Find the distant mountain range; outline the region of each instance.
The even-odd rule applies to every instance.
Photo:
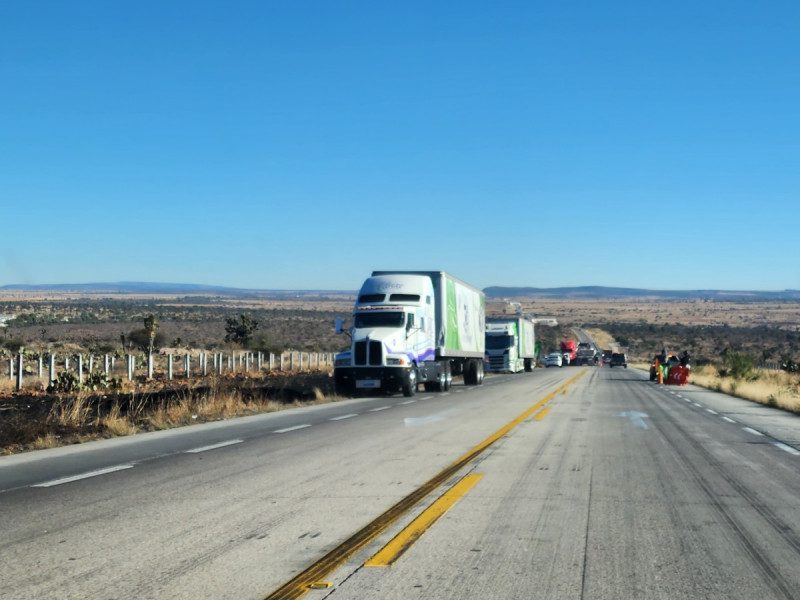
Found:
[[[493,286],[483,289],[489,299],[522,297],[550,299],[650,299],[691,300],[704,299],[724,301],[800,301],[800,290],[766,291],[724,290],[658,290],[597,286],[562,287],[550,288]],[[355,294],[355,290],[274,290],[239,288],[201,284],[136,282],[112,282],[107,283],[53,284],[15,284],[0,286],[0,291],[52,292],[98,294],[155,294],[198,295],[240,297],[286,297]]]
[[[652,290],[648,289],[592,286],[547,288],[525,287],[508,287],[495,286],[485,288],[484,291],[489,298],[502,298],[527,297],[557,299],[646,299],[697,300],[704,299],[726,301],[800,301],[800,290],[766,291],[724,290]]]

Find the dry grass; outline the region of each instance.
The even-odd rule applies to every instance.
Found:
[[[113,436],[122,436],[134,434],[138,431],[136,425],[130,421],[127,417],[122,414],[118,403],[114,403],[110,411],[106,416],[102,417],[98,420],[98,424]]]
[[[612,336],[607,332],[601,329],[595,328],[590,328],[585,330],[591,337],[600,350],[609,349],[614,350],[618,348],[618,345]]]
[[[794,412],[800,413],[800,375],[787,373],[780,371],[756,370],[756,380],[737,380],[730,377],[721,377],[716,368],[711,367],[694,368],[690,377],[690,382],[703,387],[753,401],[770,406],[775,406]]]
[[[41,436],[37,437],[32,444],[32,449],[41,449],[52,448],[60,445],[60,439],[55,435],[51,433]]]

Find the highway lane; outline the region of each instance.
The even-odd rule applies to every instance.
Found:
[[[127,598],[262,598],[329,551],[460,456],[576,374],[584,376],[503,437],[343,565],[325,576],[333,588],[307,593],[313,598],[422,598],[800,598],[800,457],[792,453],[800,428],[797,417],[691,386],[677,389],[654,385],[634,369],[564,368],[495,378],[481,388],[455,388],[451,395],[420,394],[412,404],[402,397],[367,399],[266,417],[258,432],[246,436],[239,419],[183,445],[183,450],[138,463],[132,468],[44,488],[19,487],[0,495],[0,555],[4,567],[0,597]],[[481,477],[389,567],[364,567],[364,563],[467,473]]]
[[[361,567],[375,548],[370,548],[335,576],[337,598],[800,598],[800,459],[776,445],[773,438],[748,432],[750,409],[744,401],[690,387],[676,390],[648,383],[644,374],[631,370],[599,368],[556,401],[543,419],[527,422],[472,471],[483,478],[389,568]],[[774,429],[797,432],[800,426],[795,416],[771,410]],[[740,415],[735,423],[723,418],[734,411]]]
[[[449,394],[421,393],[413,399],[401,397],[363,399],[248,418],[173,432],[88,444],[81,448],[47,451],[0,461],[0,474],[16,484],[0,495],[0,554],[4,566],[0,598],[171,597],[213,598],[262,596],[411,491],[566,378],[567,372],[540,370],[528,375],[491,377],[479,389],[455,385]],[[126,464],[134,467],[76,480],[68,478]],[[21,485],[28,464],[36,471]],[[43,483],[56,483],[48,487],[31,487]]]

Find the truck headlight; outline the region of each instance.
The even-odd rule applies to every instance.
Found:
[[[386,359],[386,364],[390,366],[401,366],[406,364],[406,358],[392,358],[390,357]]]

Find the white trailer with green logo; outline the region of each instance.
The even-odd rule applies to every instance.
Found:
[[[354,306],[351,350],[336,354],[334,372],[337,391],[349,394],[362,390],[391,391],[402,390],[405,395],[414,395],[419,383],[423,383],[427,391],[445,391],[450,388],[453,375],[462,375],[466,385],[480,385],[484,379],[485,325],[485,296],[482,291],[442,271],[375,271],[362,285]]]
[[[487,370],[494,372],[508,372],[515,373],[523,371],[532,371],[535,365],[536,357],[536,350],[534,324],[532,320],[521,317],[511,318],[493,318],[487,319],[485,337]]]

